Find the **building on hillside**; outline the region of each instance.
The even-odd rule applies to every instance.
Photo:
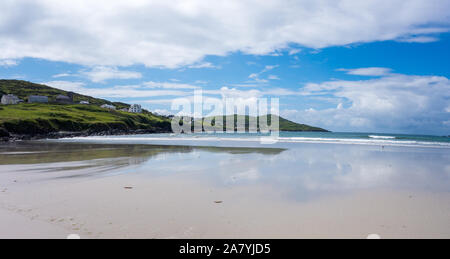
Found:
[[[16,96],[11,94],[7,94],[9,95],[3,95],[1,99],[1,103],[5,105],[8,105],[17,104],[23,101]]]
[[[100,107],[102,108],[113,110],[116,110],[116,107],[112,105],[106,104],[105,104]]]
[[[80,104],[89,105],[90,104],[89,101],[80,101]]]
[[[120,111],[125,112],[129,112],[129,108],[124,108],[120,109]]]
[[[48,103],[48,97],[46,96],[42,96],[32,95],[28,97],[28,103]]]
[[[142,109],[141,105],[137,104],[132,104],[134,105],[131,105],[128,111],[128,112],[133,113],[142,113]]]
[[[73,101],[70,97],[62,95],[58,95],[56,98],[56,102],[62,104],[72,104],[73,102]]]

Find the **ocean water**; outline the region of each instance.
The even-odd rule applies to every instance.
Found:
[[[57,142],[85,142],[108,143],[148,144],[168,144],[222,146],[252,146],[259,145],[264,139],[271,139],[270,144],[277,146],[282,146],[287,144],[300,143],[354,144],[365,145],[394,146],[440,147],[443,148],[450,148],[450,136],[444,136],[418,135],[396,134],[364,133],[315,132],[281,132],[276,136],[272,137],[268,134],[252,133],[206,133],[184,134],[158,134],[136,135],[108,136],[82,137],[62,139]]]

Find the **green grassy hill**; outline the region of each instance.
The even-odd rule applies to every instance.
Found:
[[[68,105],[64,105],[52,103],[55,99],[57,95],[68,95],[68,92],[43,85],[36,84],[24,81],[12,80],[0,80],[0,97],[4,94],[13,94],[26,101],[29,95],[41,95],[48,96],[50,103],[46,104],[32,104],[24,103],[16,105],[0,105],[0,138],[10,134],[27,135],[32,136],[64,131],[73,132],[85,132],[92,133],[116,131],[121,132],[125,132],[133,130],[144,130],[148,132],[170,132],[170,120],[164,117],[155,115],[147,111],[141,114],[135,114],[118,111],[112,111],[98,107],[104,104],[110,104],[116,106],[118,109],[130,107],[128,104],[114,102],[73,93],[74,102],[77,103],[82,100],[89,101],[91,105],[82,105],[78,104]]]
[[[170,123],[169,119],[149,114],[134,114],[118,111],[112,111],[92,105],[69,105],[47,104],[19,104],[15,105],[0,106],[0,127],[12,134],[31,135],[31,136],[63,131],[75,132],[88,131],[91,133],[114,131],[120,131],[124,132],[134,130],[146,130],[150,132],[170,132]]]
[[[283,118],[275,115],[273,116],[279,119],[279,127],[280,131],[310,131],[323,132],[327,132],[327,130],[320,128],[307,125],[303,124],[299,124]],[[238,118],[245,121],[245,127],[248,132],[249,126],[249,122],[251,117],[247,115],[230,115],[228,116],[223,116],[223,123],[233,123],[235,130],[237,129],[236,127]],[[196,120],[194,123],[195,125],[199,125],[203,123],[205,119],[200,120]],[[271,116],[266,114],[267,118],[268,125],[271,125]],[[207,118],[212,121],[211,125],[215,126],[215,120],[212,116]],[[257,121],[258,131],[259,129],[259,123],[261,116],[257,118],[252,117]],[[224,126],[223,128],[224,132],[226,129]]]
[[[299,124],[283,118],[281,117],[279,117],[280,130],[283,131],[304,131],[323,132],[327,132],[329,131],[318,127],[311,126],[304,124]]]

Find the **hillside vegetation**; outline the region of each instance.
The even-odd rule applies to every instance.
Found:
[[[271,119],[272,115],[265,115],[257,117],[257,118],[246,115],[233,115],[223,116],[223,121],[224,125],[222,130],[226,132],[226,125],[231,122],[233,126],[234,124],[234,129],[237,130],[237,127],[236,127],[238,119],[245,122],[245,130],[249,132],[249,122],[251,118],[257,122],[257,130],[261,129],[260,128],[259,121],[263,116],[267,116],[267,123],[269,127],[271,124]],[[299,124],[283,118],[276,115],[273,115],[274,118],[278,118],[279,122],[279,131],[310,131],[323,132],[327,132],[327,130],[320,128],[307,125],[303,124]],[[220,127],[216,126],[215,117],[209,117],[194,121],[194,125],[205,124],[205,120],[211,121],[211,125],[218,129]]]
[[[74,132],[87,131],[91,133],[114,131],[146,130],[150,132],[170,132],[170,123],[169,119],[149,114],[134,114],[118,111],[112,111],[92,105],[69,105],[47,104],[19,104],[17,105],[0,106],[0,127],[13,134],[33,135],[46,134],[53,132],[66,131]]]

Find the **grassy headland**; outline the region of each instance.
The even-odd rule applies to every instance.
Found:
[[[8,137],[11,135],[21,135],[26,137],[43,136],[53,133],[60,132],[81,132],[87,135],[99,133],[106,133],[116,134],[137,131],[148,132],[171,132],[170,121],[168,118],[156,115],[144,110],[142,114],[137,114],[119,111],[115,111],[101,108],[100,106],[104,104],[114,105],[118,109],[127,108],[131,105],[118,102],[111,102],[106,100],[69,92],[43,85],[17,80],[0,80],[0,97],[5,94],[14,94],[26,102],[29,95],[41,95],[49,97],[49,103],[42,104],[34,103],[33,104],[23,103],[15,105],[0,105],[0,137]],[[54,103],[57,95],[64,95],[68,96],[70,93],[73,97],[74,103],[78,103],[81,101],[89,101],[90,105],[73,104],[69,105],[58,104]]]
[[[270,127],[271,123],[271,117],[278,118],[279,122],[279,131],[294,131],[299,132],[304,131],[327,132],[327,130],[320,128],[311,126],[304,124],[299,124],[283,118],[279,116],[275,115],[263,115],[255,118],[247,115],[236,115],[232,115],[224,116],[222,117],[224,125],[228,125],[230,122],[233,125],[235,125],[234,130],[237,130],[238,119],[244,122],[246,131],[250,130],[249,129],[250,119],[256,122],[257,130],[260,130],[260,121],[263,116],[267,116],[267,123]],[[194,125],[205,124],[205,120],[211,121],[211,127],[219,129],[219,128],[216,124],[216,118],[221,118],[219,117],[208,117],[201,120],[199,119],[194,121]],[[223,131],[226,131],[226,126],[223,126]]]
[[[48,104],[19,104],[17,105],[0,106],[0,127],[12,134],[27,135],[32,136],[64,131],[75,132],[81,132],[85,131],[90,134],[102,132],[117,131],[125,132],[135,130],[145,130],[149,132],[170,132],[170,120],[166,118],[150,114],[135,114],[124,112],[107,110],[94,105],[70,105]]]

